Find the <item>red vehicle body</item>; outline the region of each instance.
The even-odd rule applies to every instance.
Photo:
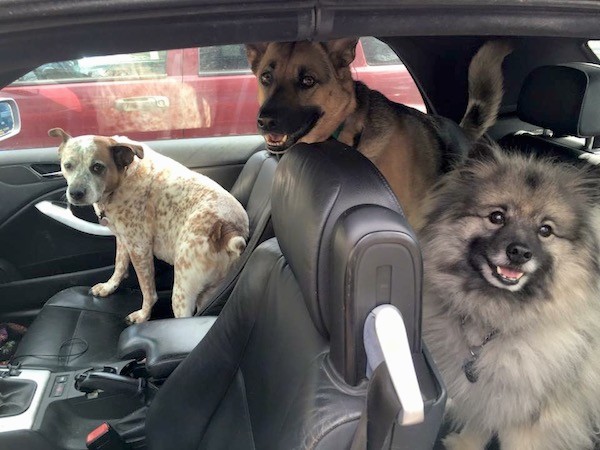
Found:
[[[146,73],[139,70],[139,64],[134,60],[118,65],[112,64],[112,72],[107,72],[100,77],[63,73],[54,78],[42,70],[42,79],[29,80],[25,77],[1,90],[1,96],[14,98],[19,106],[22,128],[19,134],[1,143],[1,149],[53,147],[57,142],[46,134],[50,128],[61,127],[73,135],[92,134],[112,135],[120,134],[141,140],[169,139],[256,134],[257,96],[257,81],[247,66],[242,46],[224,46],[170,50],[160,53],[159,69]],[[419,90],[405,67],[390,50],[381,52],[382,41],[370,42],[371,52],[380,51],[368,62],[363,38],[358,46],[352,68],[356,79],[381,92],[393,101],[425,110]],[[232,58],[221,61],[219,51],[225,47],[236,52]],[[203,67],[203,53],[212,59]],[[219,69],[210,70],[216,63]],[[56,67],[45,68],[56,71]]]

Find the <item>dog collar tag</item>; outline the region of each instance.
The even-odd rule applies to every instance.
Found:
[[[476,359],[472,358],[468,358],[470,359],[466,359],[463,365],[463,370],[468,381],[472,383],[475,383],[478,379],[478,375],[475,366]]]
[[[101,212],[99,216],[98,215],[99,223],[100,225],[108,227],[109,221],[107,217],[105,216],[104,212]]]

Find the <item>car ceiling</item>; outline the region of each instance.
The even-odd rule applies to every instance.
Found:
[[[325,40],[337,37],[374,35],[385,39],[401,56],[415,77],[434,111],[455,119],[459,119],[466,105],[466,73],[469,60],[483,40],[496,36],[514,36],[515,51],[505,65],[506,81],[505,113],[513,110],[521,82],[530,69],[542,64],[595,59],[584,45],[587,38],[600,38],[600,2],[593,0],[447,0],[394,0],[330,0],[314,1],[246,0],[242,3],[225,0],[3,0],[0,18],[0,85],[4,86],[30,70],[44,63],[95,55],[256,41]]]

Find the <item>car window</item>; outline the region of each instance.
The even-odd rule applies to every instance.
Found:
[[[391,65],[398,65],[402,64],[401,60],[391,48],[387,44],[376,38],[372,37],[363,37],[361,41],[366,61],[367,64],[372,66]]]
[[[94,134],[107,135],[123,135],[139,140],[177,139],[256,134],[256,118],[258,109],[257,82],[249,68],[243,44],[195,48],[163,50],[126,54],[91,56],[73,60],[43,64],[20,78],[2,90],[1,96],[16,99],[21,115],[21,133],[0,142],[0,149],[11,149],[56,147],[56,140],[48,136],[48,130],[60,126],[72,135]],[[393,100],[425,111],[425,107],[419,91],[407,69],[389,46],[376,38],[368,37],[360,40],[356,50],[356,57],[351,67],[354,77]]]
[[[591,40],[587,42],[590,48],[595,54],[599,59],[600,57],[600,40]]]

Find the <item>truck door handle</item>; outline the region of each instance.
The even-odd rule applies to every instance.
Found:
[[[165,96],[142,96],[138,97],[120,98],[115,101],[115,106],[118,111],[129,112],[153,110],[155,109],[162,110],[168,108],[170,104],[169,98]]]
[[[99,236],[112,236],[114,235],[110,229],[102,225],[89,222],[73,215],[70,209],[59,206],[49,201],[41,201],[34,206],[43,214],[71,228],[84,233]]]

